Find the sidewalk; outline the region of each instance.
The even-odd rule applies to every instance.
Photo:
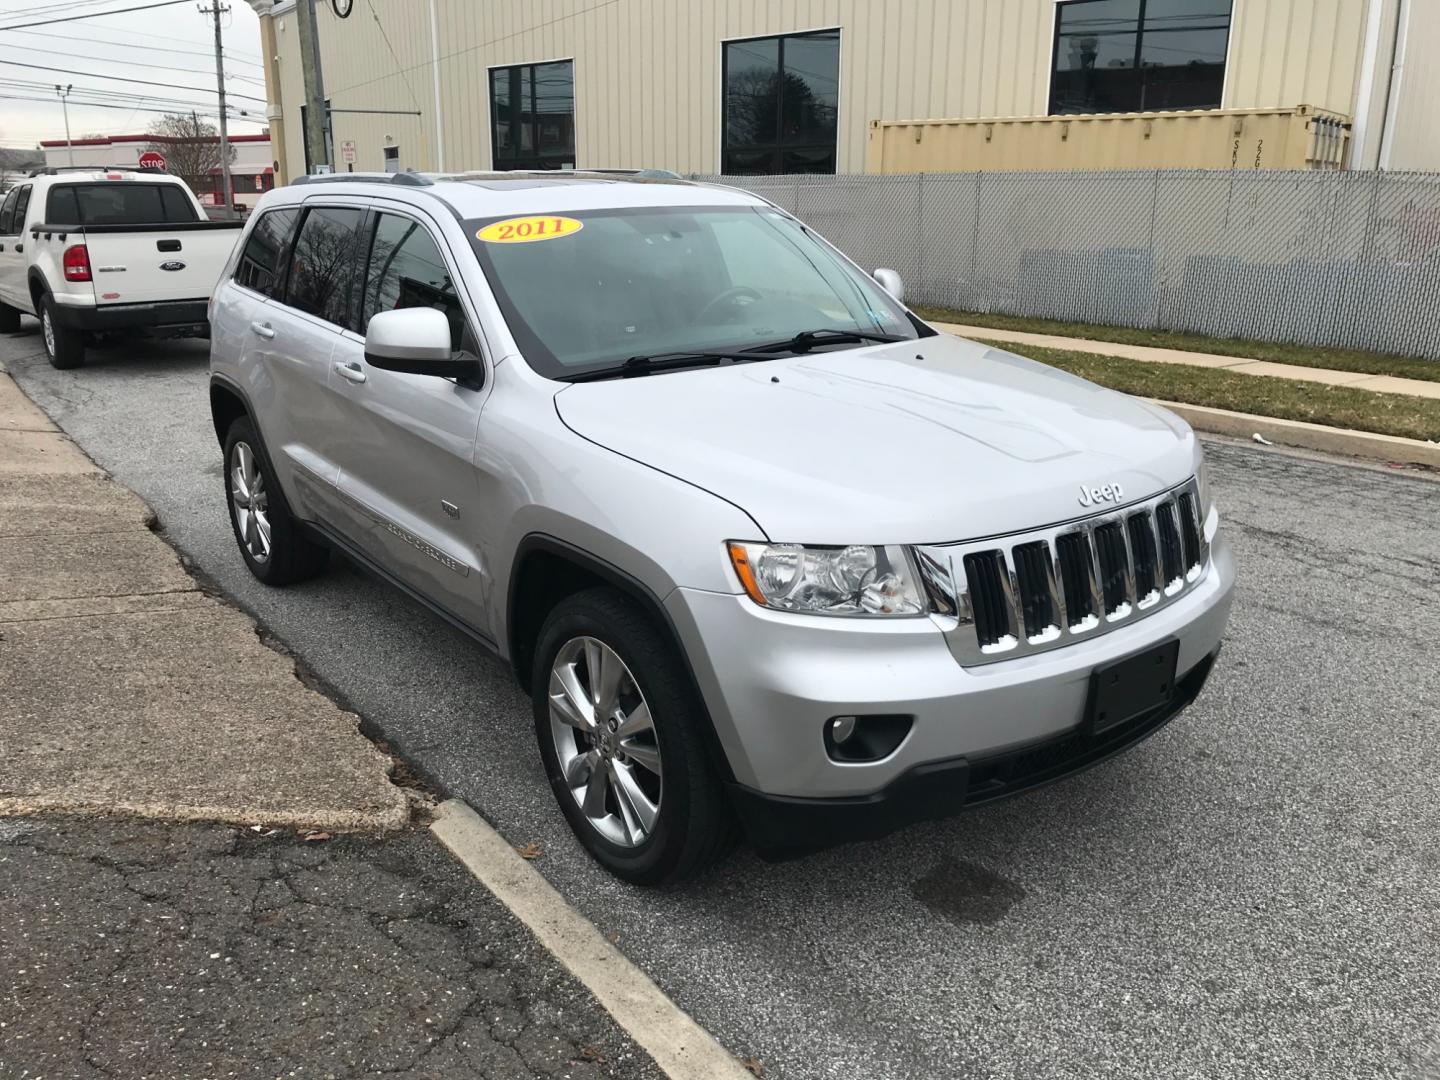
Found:
[[[1440,400],[1440,382],[1291,365],[1218,354],[1197,353],[1154,347],[1032,333],[950,323],[934,322],[937,328],[959,336],[1130,359],[1140,361],[1222,369],[1247,375],[1277,377],[1391,394],[1400,394]]]
[[[203,591],[159,535],[143,502],[101,472],[0,372],[0,1079],[264,1076],[655,1080],[662,1072],[551,953],[411,815],[411,798],[390,780],[391,761],[360,734],[357,719],[300,681],[289,658],[263,644],[250,618]]]

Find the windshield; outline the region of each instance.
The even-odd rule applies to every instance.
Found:
[[[804,331],[823,328],[913,338],[918,334],[904,310],[870,278],[857,272],[795,220],[769,207],[667,208],[614,209],[543,217],[485,219],[467,222],[479,260],[527,361],[544,376],[562,378],[636,357],[711,350],[740,350],[781,341]]]

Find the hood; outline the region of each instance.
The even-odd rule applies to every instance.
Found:
[[[817,544],[941,543],[1024,530],[1098,512],[1118,504],[1083,505],[1080,490],[1120,484],[1125,504],[1182,482],[1195,471],[1197,446],[1188,426],[1166,411],[1027,359],[946,335],[914,341],[741,365],[570,385],[555,397],[562,422],[584,438],[713,492],[747,511],[772,541]]]

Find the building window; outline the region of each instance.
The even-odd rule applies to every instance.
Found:
[[[724,43],[723,48],[724,109],[722,169],[727,174],[835,173],[836,161],[840,31],[827,31]]]
[[[1231,18],[1231,0],[1071,0],[1057,4],[1050,114],[1076,114],[1208,109],[1221,107],[1226,55]]]
[[[567,61],[521,65],[490,69],[490,100],[493,164],[499,170],[557,169],[575,166],[574,103],[573,62]]]

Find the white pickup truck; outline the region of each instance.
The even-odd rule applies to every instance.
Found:
[[[0,332],[17,332],[21,313],[39,317],[47,355],[54,368],[78,368],[84,361],[86,343],[97,335],[208,336],[208,301],[239,234],[241,221],[209,221],[189,187],[180,178],[159,172],[108,167],[96,169],[51,169],[20,182],[0,202]]]

